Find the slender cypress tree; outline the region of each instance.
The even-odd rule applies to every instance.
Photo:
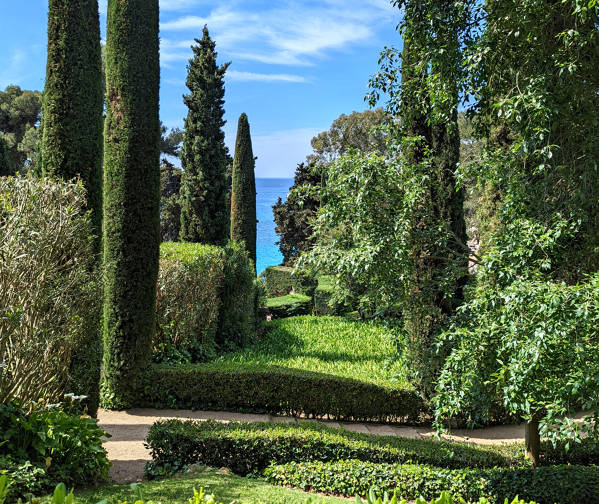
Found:
[[[38,169],[42,174],[67,180],[80,177],[87,191],[88,205],[92,212],[92,221],[95,237],[96,250],[100,253],[102,212],[103,93],[103,80],[101,57],[98,0],[49,0],[48,27],[48,49],[46,81],[42,102],[42,118],[43,124],[40,151],[40,165]],[[96,415],[99,402],[99,386],[102,355],[100,326],[92,329],[74,350],[70,371],[69,392],[86,395],[88,411],[92,416]],[[91,316],[99,320],[99,313]]]
[[[93,225],[100,245],[102,213],[102,196],[103,106],[104,102],[98,0],[49,0],[48,27],[48,52],[45,88],[42,103],[42,118],[43,124],[40,151],[41,173],[45,176],[52,176],[68,180],[80,176],[87,191],[88,204],[92,212]]]
[[[256,200],[255,167],[249,123],[245,112],[239,118],[235,152],[232,175],[231,218],[231,239],[244,242],[255,267],[256,261]]]
[[[104,185],[104,273],[105,277],[104,320],[104,376],[115,407],[123,407],[131,404],[140,371],[147,365],[155,317],[155,300],[160,238],[159,201],[160,174],[159,169],[160,139],[159,106],[159,44],[158,33],[159,13],[158,0],[108,0],[106,59],[107,111],[105,126]]]
[[[0,176],[8,176],[12,174],[8,153],[8,146],[5,140],[0,136]]]
[[[188,109],[181,158],[183,170],[181,193],[181,232],[180,237],[182,241],[224,245],[229,235],[229,208],[227,204],[228,187],[226,175],[227,163],[227,155],[222,128],[225,124],[224,117],[224,75],[230,63],[218,67],[216,61],[215,43],[211,40],[208,29],[204,27],[202,40],[196,39],[196,45],[192,46],[194,55],[188,66],[187,86],[191,92],[183,97]]]

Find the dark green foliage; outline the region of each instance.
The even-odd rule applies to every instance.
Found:
[[[335,277],[324,275],[318,278],[318,285],[314,291],[314,311],[315,315],[341,315],[350,312],[351,308],[347,304],[337,299],[335,295],[337,288],[335,282]]]
[[[102,214],[102,197],[103,107],[104,103],[100,40],[100,27],[97,0],[74,2],[67,0],[50,0],[48,18],[48,54],[45,86],[42,103],[42,135],[40,149],[40,169],[42,174],[68,180],[80,176],[87,191],[89,207],[92,211],[92,222],[100,245]]]
[[[163,242],[176,242],[179,238],[181,222],[181,215],[180,196],[181,180],[183,172],[167,160],[162,158],[160,168],[160,209],[161,231],[161,238]]]
[[[293,463],[267,468],[266,475],[270,482],[288,486],[295,486],[307,490],[352,496],[357,494],[364,495],[373,487],[377,493],[397,491],[398,496],[412,500],[420,496],[426,499],[434,498],[442,491],[447,491],[470,502],[485,497],[498,504],[517,496],[525,500],[534,500],[541,504],[599,504],[599,467],[557,466],[534,469],[521,468],[467,469],[443,469],[427,466],[411,465],[377,464],[354,460],[343,460],[338,462],[323,462]]]
[[[108,394],[114,406],[125,406],[130,403],[139,373],[147,364],[154,325],[156,283],[158,270],[160,234],[159,209],[160,182],[159,163],[160,126],[158,117],[159,83],[158,0],[133,0],[126,2],[109,0],[106,51],[107,110],[105,136],[104,193],[104,250],[105,272],[104,335],[104,373]]]
[[[217,245],[224,245],[229,237],[229,208],[227,204],[228,187],[226,177],[228,157],[222,128],[225,124],[224,117],[224,76],[229,64],[217,66],[216,59],[215,44],[210,38],[208,29],[204,27],[202,40],[196,39],[196,45],[192,46],[194,57],[189,61],[186,85],[191,92],[183,97],[189,111],[185,123],[185,129],[181,159],[183,170],[181,193],[181,240]]]
[[[12,174],[12,169],[11,171],[9,156],[8,145],[4,139],[0,136],[0,176],[8,176]]]
[[[202,362],[216,355],[215,335],[218,327],[224,278],[225,252],[222,248],[208,245],[170,242],[161,244],[160,265],[157,288],[157,302],[156,329],[152,343],[154,362]]]
[[[48,18],[48,52],[45,88],[42,103],[43,123],[38,170],[45,176],[68,180],[80,177],[87,192],[87,204],[92,213],[92,222],[96,248],[100,253],[102,225],[102,180],[104,87],[101,61],[99,17],[97,0],[86,0],[82,2],[72,2],[68,0],[50,0]],[[74,350],[69,390],[74,393],[89,395],[90,415],[95,416],[99,402],[99,386],[102,349],[100,328],[91,328],[92,332],[81,342],[81,346]]]
[[[266,304],[267,313],[274,319],[285,318],[303,315],[309,315],[312,311],[313,305],[312,298],[303,294],[287,294],[289,295],[267,299]]]
[[[281,464],[290,462],[333,461],[353,459],[375,463],[418,463],[450,468],[485,468],[522,466],[526,464],[521,445],[479,447],[471,444],[356,433],[343,429],[331,428],[317,422],[306,422],[299,424],[273,423],[228,423],[169,420],[156,422],[150,429],[147,440],[152,456],[151,468],[162,467],[174,472],[195,463],[216,467],[226,467],[241,475],[258,474],[271,464]]]
[[[91,485],[107,479],[110,464],[105,450],[102,446],[102,437],[106,435],[94,419],[69,414],[54,408],[49,410],[43,409],[31,412],[12,402],[0,405],[0,430],[3,442],[0,446],[0,472],[6,471],[15,484],[11,488],[11,493],[14,497],[30,492],[38,494],[48,491],[61,481],[68,485]],[[61,406],[68,409],[68,403]]]
[[[37,126],[39,122],[42,102],[42,94],[37,91],[25,91],[17,86],[8,86],[4,92],[0,91],[0,137],[6,141],[8,147],[9,169],[9,174],[21,173],[30,169],[37,170],[36,162],[39,139],[39,130]]]
[[[216,335],[216,344],[221,350],[232,350],[246,346],[255,338],[259,327],[259,322],[257,318],[257,280],[255,276],[255,268],[249,258],[249,253],[241,244],[230,241],[224,249],[225,257],[224,273],[218,329]]]
[[[289,294],[293,289],[293,268],[284,266],[269,266],[259,275],[264,279],[266,292],[267,296],[272,298]]]
[[[387,387],[348,378],[344,378],[329,374],[262,365],[232,365],[226,366],[219,362],[197,365],[181,365],[173,367],[153,366],[144,374],[144,385],[134,405],[144,407],[265,412],[277,414],[305,415],[311,417],[330,417],[346,420],[367,420],[380,421],[417,420],[425,408],[422,400],[415,392],[399,388]]]
[[[232,172],[231,217],[231,239],[237,241],[243,241],[255,268],[256,260],[256,195],[255,172],[255,160],[253,154],[249,123],[246,114],[242,114],[239,119],[234,160]]]
[[[311,237],[313,232],[312,223],[320,206],[320,194],[323,184],[322,169],[310,164],[301,163],[297,166],[293,185],[284,203],[280,197],[273,207],[273,213],[276,226],[276,231],[280,238],[278,244],[283,257],[283,264],[290,265],[302,252],[312,249],[313,241]]]

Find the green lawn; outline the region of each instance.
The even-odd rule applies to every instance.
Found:
[[[278,366],[287,368],[304,370],[341,376],[375,384],[380,386],[409,387],[405,377],[405,370],[399,362],[389,363],[396,352],[395,344],[389,331],[383,325],[334,317],[302,316],[277,320],[267,323],[266,335],[254,345],[234,353],[224,355],[208,365],[220,368],[237,368],[241,366],[260,367]]]
[[[207,494],[213,494],[216,502],[243,504],[258,504],[262,503],[277,504],[305,504],[309,496],[316,503],[320,503],[322,498],[301,491],[283,488],[271,485],[261,480],[245,478],[228,474],[220,474],[212,469],[208,471],[164,480],[145,482],[140,484],[144,500],[151,501],[156,504],[188,504],[189,498],[193,496],[193,490],[203,488]],[[84,491],[76,492],[76,504],[94,504],[104,500],[109,504],[115,504],[120,501],[135,502],[137,495],[126,485],[111,485],[101,487],[92,491]],[[326,497],[326,504],[347,504],[348,500],[340,498]]]

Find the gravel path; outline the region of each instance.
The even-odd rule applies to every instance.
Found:
[[[122,483],[138,481],[142,479],[145,463],[150,459],[149,452],[143,445],[151,424],[160,419],[179,418],[201,420],[213,419],[224,422],[234,421],[299,422],[304,421],[292,418],[275,417],[268,415],[201,411],[175,410],[133,409],[121,412],[102,410],[98,413],[99,423],[112,437],[105,441],[104,445],[108,452],[108,457],[113,463],[109,476],[116,482]],[[454,430],[448,439],[473,442],[480,445],[523,441],[524,430],[523,426],[514,425],[510,426],[500,426],[477,430]],[[342,427],[348,430],[381,435],[393,435],[411,438],[423,438],[433,436],[430,428],[354,423],[324,422],[328,425],[335,427]]]

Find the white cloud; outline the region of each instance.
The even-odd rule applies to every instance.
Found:
[[[228,70],[225,78],[236,81],[246,81],[269,82],[279,82],[302,83],[308,82],[304,76],[285,74],[266,74],[249,72],[245,72],[232,70]]]
[[[379,23],[388,23],[391,9],[386,0],[323,0],[319,3],[308,4],[293,0],[282,0],[263,10],[245,10],[234,2],[215,7],[204,16],[188,15],[161,23],[161,31],[172,36],[179,32],[191,33],[198,37],[204,25],[208,25],[218,50],[237,60],[247,60],[270,64],[297,66],[314,64],[316,59],[322,59],[332,51],[345,50],[359,44],[372,43],[375,38],[376,28]]]

